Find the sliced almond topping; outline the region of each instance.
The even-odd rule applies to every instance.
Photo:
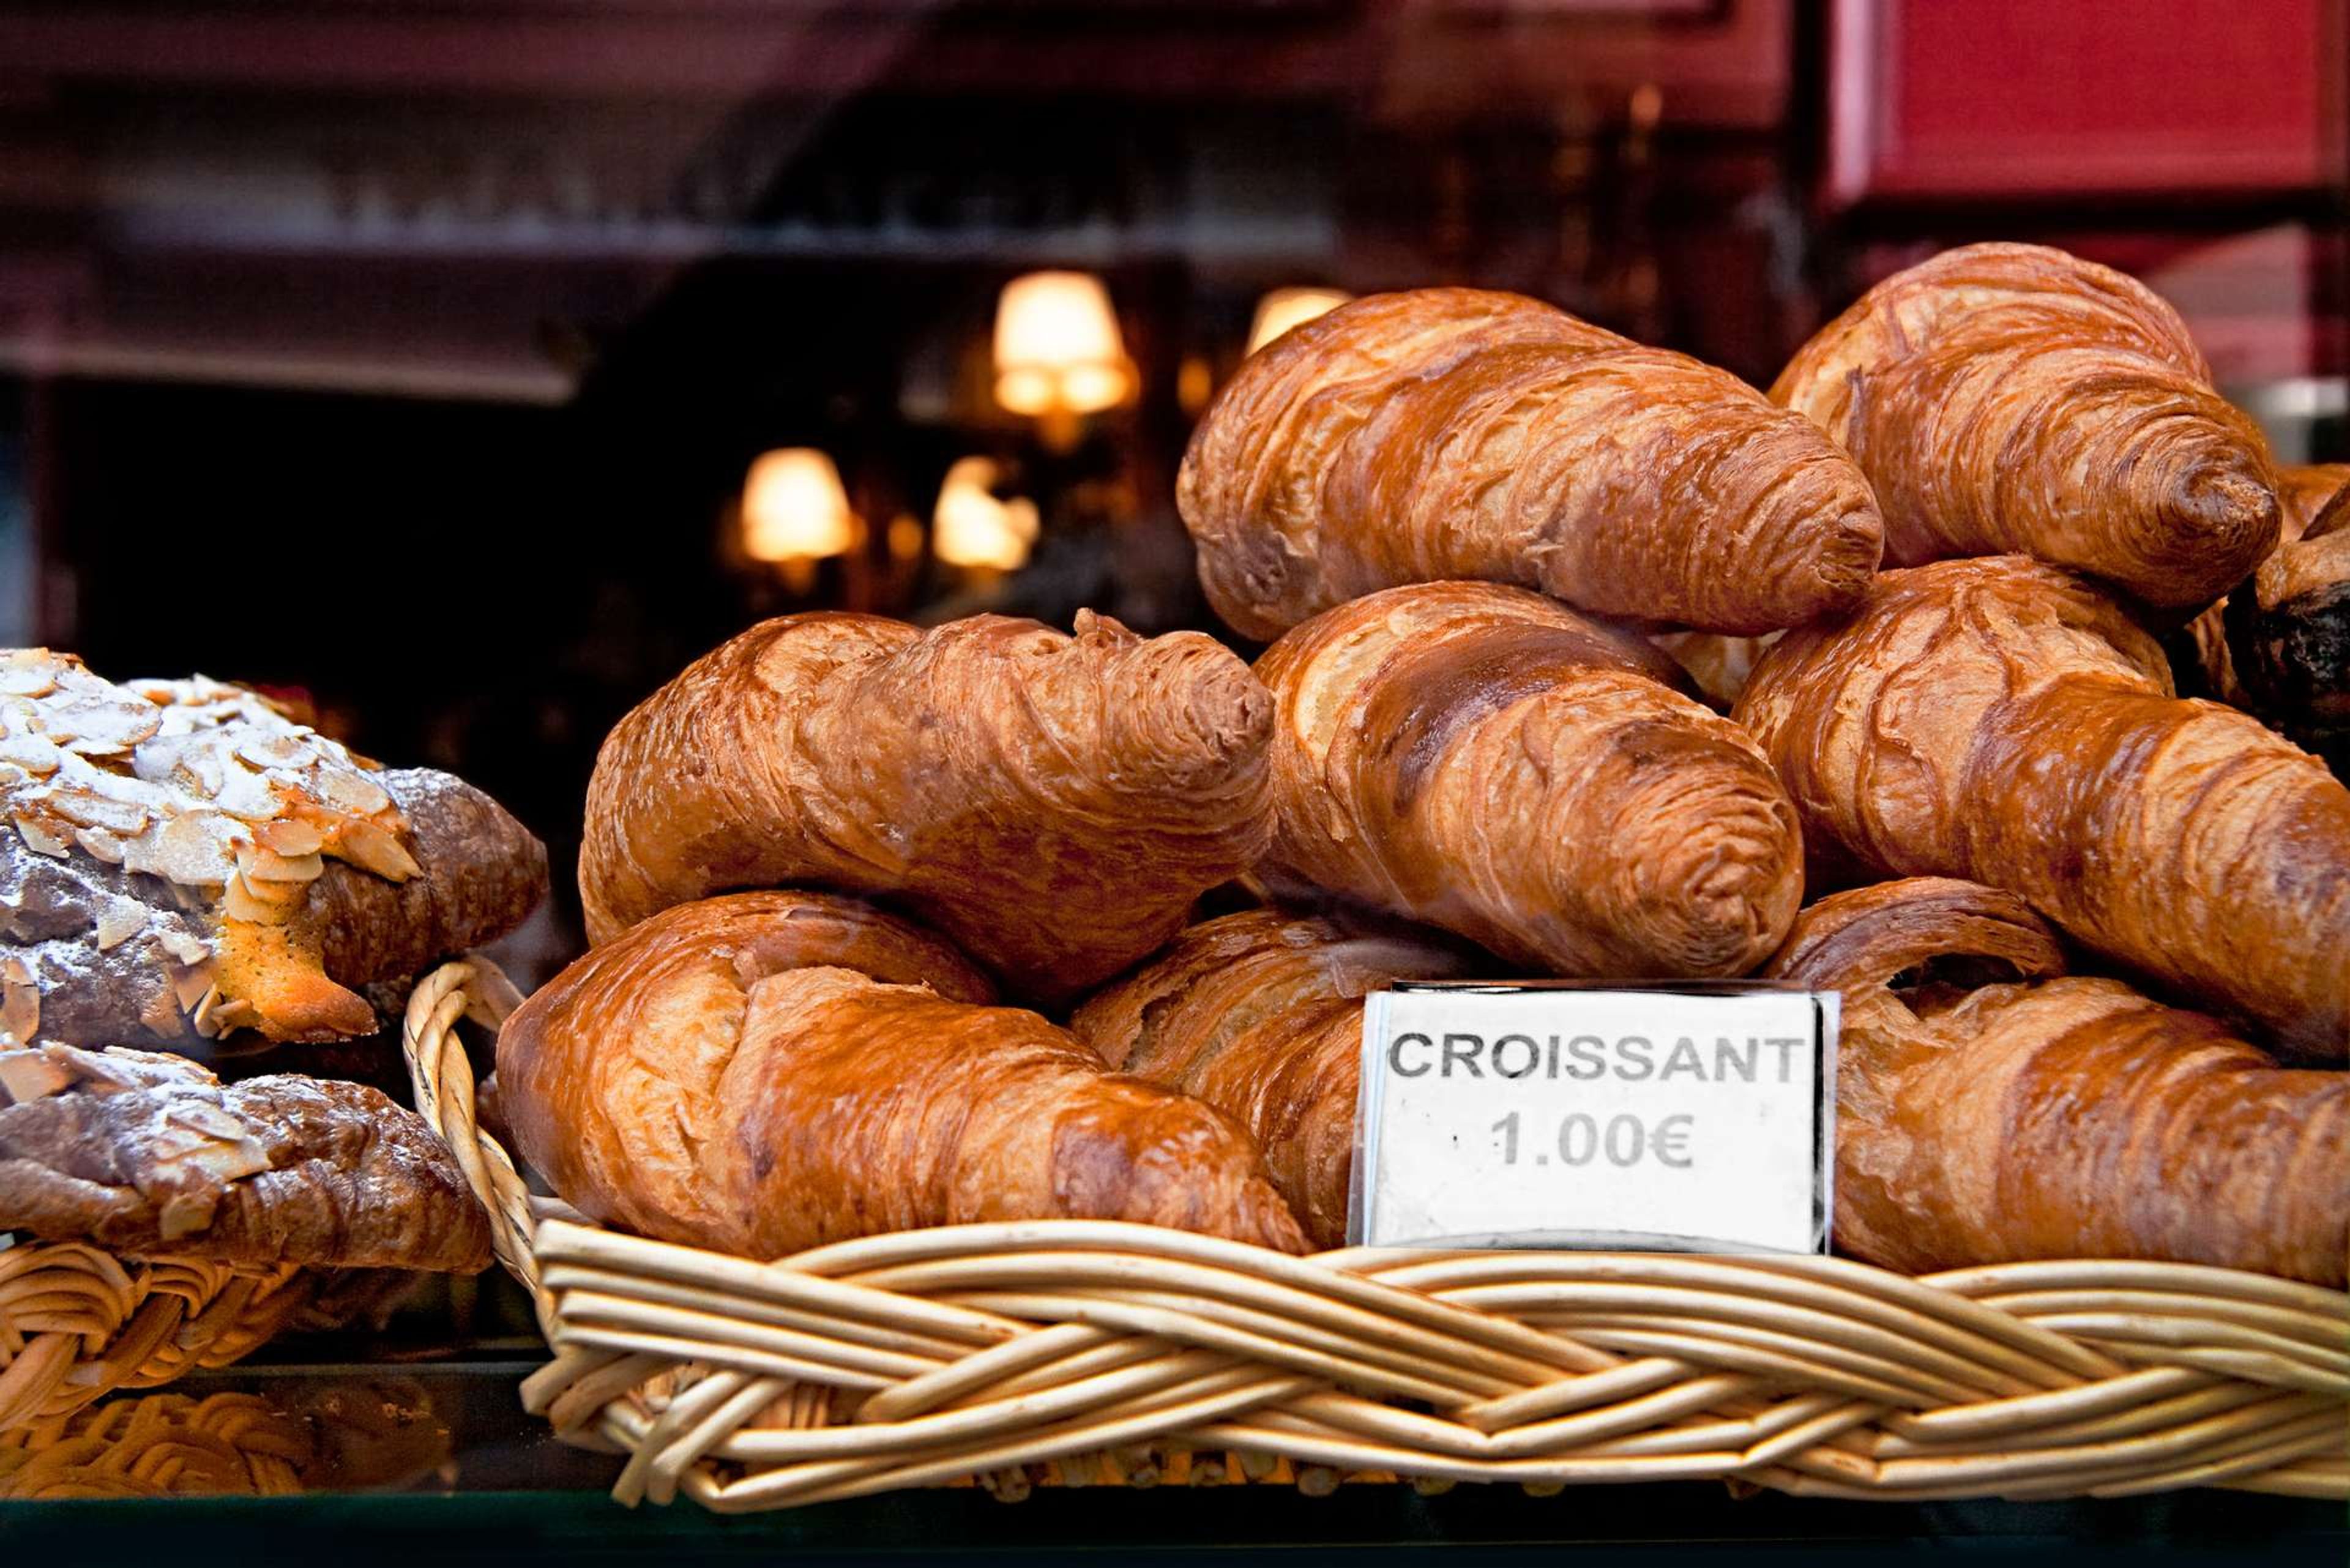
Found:
[[[244,741],[236,747],[236,755],[258,769],[293,769],[306,766],[317,759],[316,751],[296,735],[280,733],[260,736]]]
[[[168,922],[159,932],[159,942],[169,954],[183,965],[208,967],[213,955],[211,946],[193,934]],[[192,1005],[192,997],[188,1004]]]
[[[112,798],[91,789],[60,784],[47,790],[44,802],[66,820],[80,826],[102,827],[118,834],[135,835],[144,830],[150,818],[147,810],[133,803]]]
[[[0,1050],[0,1103],[22,1104],[52,1096],[72,1085],[75,1080],[60,1061],[47,1053],[30,1049]]]
[[[62,763],[64,753],[53,742],[40,735],[25,731],[14,731],[0,739],[0,759],[38,776],[46,776],[55,772]]]
[[[40,992],[23,964],[13,958],[9,961],[5,987],[0,987],[0,1039],[9,1039],[19,1044],[31,1045],[38,1031],[40,1013]]]
[[[95,925],[95,943],[100,951],[109,950],[145,928],[150,914],[147,906],[134,899],[107,893],[101,897]]]
[[[63,859],[68,853],[68,842],[36,820],[27,816],[20,815],[14,818],[14,824],[27,847],[36,853]]]
[[[191,1011],[201,1002],[204,994],[212,986],[213,965],[207,961],[176,970],[171,974],[171,985],[174,1000],[182,1012]]]
[[[341,858],[395,883],[404,882],[421,872],[419,865],[396,837],[371,823],[353,822],[344,827],[336,848]]]
[[[285,885],[262,884],[258,888],[240,874],[233,877],[225,886],[220,909],[226,919],[265,925],[283,924],[291,909],[281,896],[286,889]]]
[[[323,846],[324,837],[317,827],[308,822],[287,818],[266,823],[256,830],[256,837],[263,846],[278,855],[290,857],[316,856]]]
[[[195,810],[167,820],[155,836],[154,858],[161,874],[175,883],[192,886],[222,885],[228,877],[234,846],[246,833],[242,824],[221,813]]]
[[[314,880],[323,872],[323,862],[318,855],[312,854],[290,857],[277,854],[265,847],[256,847],[253,852],[251,864],[244,872],[244,878],[250,882],[303,883]]]
[[[223,1001],[216,983],[207,987],[192,1012],[190,1023],[198,1034],[211,1039],[223,1032],[213,1025],[213,1015]]]
[[[319,770],[315,782],[327,803],[363,816],[372,816],[391,807],[391,798],[379,786],[357,771],[339,767],[326,767]]]
[[[0,659],[0,694],[26,697],[41,697],[55,689],[57,672],[63,662],[60,657],[42,649],[13,650]]]
[[[81,827],[75,831],[74,841],[94,857],[111,865],[121,865],[126,852],[123,839],[103,828],[94,827]]]

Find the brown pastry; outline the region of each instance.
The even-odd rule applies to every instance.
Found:
[[[177,1056],[120,1050],[97,1052],[53,1044],[0,1050],[0,1230],[53,1241],[87,1241],[124,1256],[183,1255],[239,1263],[286,1262],[333,1268],[478,1272],[491,1259],[487,1220],[446,1147],[421,1118],[364,1085],[287,1075],[223,1085],[203,1067]]]
[[[1526,590],[1471,583],[1421,585],[1380,592],[1325,613],[1279,639],[1257,665],[1277,704],[1273,771],[1277,828],[1260,876],[1276,893],[1321,888],[1458,932],[1520,965],[1576,977],[1697,976],[1743,973],[1776,948],[1801,897],[1801,855],[1793,806],[1747,733],[1675,689],[1679,669],[1655,647]]]
[[[2251,584],[2232,596],[2223,611],[2231,666],[2241,680],[2248,706],[2292,739],[2324,758],[2337,775],[2350,781],[2350,484],[2345,484],[2294,538],[2281,545],[2258,568]]]
[[[487,940],[519,924],[546,891],[545,849],[487,796],[445,774],[384,770],[286,718],[254,692],[202,680],[108,684],[70,657],[33,649],[0,655],[0,812],[14,826],[0,836],[0,1035],[94,1045],[129,1039],[187,1044],[247,1027],[277,1041],[327,1041],[372,1033],[379,1021],[359,989]]]
[[[1312,916],[1263,908],[1242,911],[1191,927],[1154,960],[1100,992],[1075,1012],[1070,1028],[1112,1067],[1198,1097],[1236,1119],[1258,1140],[1275,1184],[1316,1248],[1336,1248],[1345,1242],[1362,1048],[1362,997],[1396,981],[1462,978],[1477,971],[1476,957],[1429,933],[1344,915]]]
[[[1208,1106],[1139,1080],[1107,1074],[1090,1049],[1033,1012],[987,1005],[988,982],[937,939],[848,898],[765,891],[673,907],[575,962],[507,1020],[497,1044],[501,1104],[521,1151],[564,1198],[594,1218],[656,1237],[764,1259],[862,1234],[972,1221],[1044,1218],[1116,1219],[1173,1226],[1296,1251],[1303,1241],[1245,1133]]]
[[[2207,697],[2259,713],[2281,730],[2284,711],[2266,709],[2245,690],[2235,672],[2225,617],[2232,595],[2208,607],[2187,627],[2165,640],[2181,695]],[[2327,503],[2350,484],[2350,464],[2282,466],[2277,471],[2282,519],[2278,545],[2266,560],[2272,563],[2305,535]]]
[[[1116,972],[1171,937],[1197,895],[1248,868],[1269,834],[1264,753],[1270,702],[1238,658],[1196,632],[1142,640],[1111,620],[1081,611],[1074,639],[1028,621],[981,616],[926,631],[878,617],[829,613],[786,617],[751,629],[703,658],[626,717],[605,742],[589,789],[580,882],[591,940],[603,942],[659,909],[726,889],[809,883],[887,898],[935,926],[1026,995],[1055,1001]]]
[[[1242,635],[1264,640],[1338,603],[1393,585],[1455,578],[1494,579],[1542,589],[1588,611],[1742,634],[1796,625],[1853,599],[1878,563],[1882,529],[1875,500],[1853,464],[1804,422],[1781,413],[1732,375],[1678,354],[1637,344],[1522,296],[1453,288],[1366,296],[1293,330],[1248,358],[1198,426],[1179,475],[1178,506],[1199,548],[1201,576],[1214,609]]]
[[[2104,577],[2154,606],[2201,608],[2237,584],[2275,544],[2280,524],[2275,476],[2258,426],[2214,393],[2208,367],[2175,310],[2126,275],[2048,247],[1998,244],[1952,249],[1881,282],[1803,348],[1772,387],[1772,399],[1817,421],[1866,471],[1884,512],[1886,565],[1901,567],[1950,556],[2024,553]]]
[[[2350,1242],[2350,1074],[2282,1067],[2215,1019],[2160,1005],[2116,981],[2067,976],[2054,934],[2017,898],[1972,883],[1922,877],[1836,894],[1806,909],[1768,974],[1841,992],[1835,1241],[1837,1251],[1907,1273],[2025,1259],[2105,1257],[2177,1261],[2252,1270],[2340,1288]]]
[[[1825,873],[1962,876],[2017,893],[2077,940],[2203,1000],[2262,1023],[2300,1051],[2339,1058],[2350,1050],[2350,793],[2317,761],[2245,714],[2218,704],[2173,699],[2160,650],[2114,601],[2058,569],[2012,556],[1886,573],[1856,615],[1790,633],[1758,667],[1734,714],[1765,745],[1802,814],[1805,842]]]

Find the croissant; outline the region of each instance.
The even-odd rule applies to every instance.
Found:
[[[1026,621],[983,615],[925,631],[881,618],[832,612],[785,617],[751,628],[704,657],[626,716],[602,746],[590,784],[579,877],[590,940],[602,942],[661,909],[723,890],[806,883],[889,898],[946,934],[1024,994],[1053,1002],[1107,977],[1165,942],[1199,893],[1247,869],[1270,834],[1265,751],[1271,704],[1241,659],[1197,632],[1142,639],[1108,618],[1080,612],[1074,639]]]
[[[2350,1242],[2350,1074],[2282,1067],[2212,1018],[2164,1006],[2112,980],[2067,976],[2054,934],[2015,898],[1971,883],[1921,877],[1835,894],[1804,910],[1768,974],[1841,992],[1835,1238],[1836,1250],[1906,1273],[2039,1258],[2107,1257],[2166,1260],[2253,1270],[2340,1288]]]
[[[2258,567],[2251,583],[2232,596],[2222,608],[2231,668],[2239,673],[2248,706],[2296,742],[2324,758],[2337,775],[2350,781],[2350,483],[2337,487],[2329,503]]]
[[[1886,564],[1903,567],[1950,556],[2023,553],[2105,577],[2152,605],[2200,608],[2238,583],[2277,541],[2280,511],[2267,447],[2255,423],[2213,392],[2209,368],[2174,309],[2127,275],[2044,246],[1995,244],[1955,248],[1883,281],[1808,341],[1773,385],[1772,400],[1807,415],[1838,440],[1867,474],[1884,512]]]
[[[2273,724],[2286,713],[2248,692],[2237,676],[2230,643],[2227,616],[2233,594],[2212,604],[2167,643],[2182,695],[2205,696],[2260,713]],[[2254,573],[2255,577],[2303,537],[2327,503],[2350,484],[2350,464],[2282,466],[2277,471],[2282,520],[2278,545]]]
[[[1278,707],[1272,764],[1276,831],[1259,876],[1277,894],[1322,888],[1464,935],[1514,962],[1575,976],[1740,974],[1773,951],[1801,898],[1801,854],[1793,805],[1747,733],[1677,690],[1679,670],[1659,649],[1529,591],[1466,582],[1392,588],[1326,612],[1280,639],[1256,666]]]
[[[1362,1045],[1362,997],[1396,981],[1460,978],[1477,969],[1474,957],[1432,935],[1339,914],[1313,916],[1259,908],[1190,927],[1162,953],[1077,1008],[1070,1027],[1114,1068],[1203,1099],[1245,1126],[1263,1149],[1274,1181],[1316,1248],[1338,1247],[1346,1236]]]
[[[988,981],[937,938],[851,899],[795,892],[751,892],[671,908],[587,954],[532,997],[503,1026],[496,1049],[501,1106],[520,1150],[565,1199],[593,1218],[658,1238],[761,1258],[871,1233],[972,1221],[1045,1218],[1115,1219],[1180,1227],[1295,1252],[1303,1239],[1245,1132],[1200,1101],[1105,1071],[1096,1053],[1035,1013],[991,1005]]]
[[[486,795],[444,773],[381,769],[291,719],[255,692],[203,679],[109,683],[70,656],[36,649],[0,653],[0,1037],[97,1046],[136,1039],[185,1047],[247,1027],[276,1042],[324,1043],[373,1033],[379,1014],[361,991],[370,982],[401,978],[514,928],[540,901],[547,881],[544,846]]]
[[[2340,1059],[2350,1048],[2350,793],[2316,760],[2245,714],[2214,703],[2174,699],[2159,649],[2113,601],[2066,573],[2022,556],[1955,561],[1884,574],[1855,615],[1790,633],[1760,664],[1733,713],[1763,743],[1797,804],[1816,873],[1961,876],[2016,893],[2078,940],[2209,1002],[2266,1024],[2283,1044]]]
[[[1673,352],[1640,346],[1529,298],[1503,293],[1440,288],[1363,297],[1291,331],[1246,360],[1197,429],[1179,473],[1178,506],[1198,546],[1202,584],[1215,610],[1243,636],[1266,640],[1320,611],[1384,587],[1446,578],[1490,578],[1539,588],[1587,610],[1731,632],[1757,632],[1800,623],[1853,599],[1878,563],[1882,529],[1875,501],[1855,466],[1804,421],[1780,413],[1732,375]]]

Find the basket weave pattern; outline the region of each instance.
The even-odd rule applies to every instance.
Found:
[[[219,1367],[241,1359],[283,1329],[343,1321],[407,1284],[407,1278],[390,1271],[336,1271],[286,1264],[234,1265],[196,1258],[124,1259],[88,1243],[31,1241],[0,1250],[0,1431],[69,1415],[118,1390],[155,1388],[197,1367]]]
[[[1890,1499],[2115,1495],[2209,1484],[2324,1499],[2350,1497],[2350,1296],[2230,1270],[2113,1260],[2006,1264],[1913,1279],[1843,1260],[1569,1252],[1421,1252],[1358,1249],[1299,1258],[1176,1231],[1076,1220],[961,1226],[863,1238],[765,1264],[608,1231],[528,1189],[505,1152],[474,1123],[473,1075],[452,1030],[460,1015],[494,1025],[512,988],[477,960],[434,972],[411,999],[403,1036],[420,1110],[444,1137],[491,1211],[499,1258],[532,1292],[555,1357],[524,1385],[525,1403],[567,1439],[629,1455],[615,1495],[743,1511],[976,1478],[1013,1494],[1032,1484],[1166,1480],[1169,1456],[1194,1480],[1389,1479],[1560,1484],[1712,1478],[1802,1494]]]

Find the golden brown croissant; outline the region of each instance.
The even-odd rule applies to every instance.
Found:
[[[701,659],[625,717],[603,745],[590,785],[579,875],[590,940],[603,941],[663,908],[725,889],[808,883],[890,898],[946,934],[1026,995],[1055,1001],[1113,974],[1171,937],[1198,894],[1249,867],[1269,835],[1265,749],[1271,704],[1241,659],[1197,632],[1141,639],[1108,618],[1080,612],[1074,639],[1030,622],[984,615],[925,631],[884,618],[828,612],[781,618],[748,630]]]
[[[1673,688],[1679,671],[1660,650],[1529,591],[1464,582],[1398,587],[1331,609],[1281,639],[1257,664],[1277,703],[1273,769],[1277,830],[1260,875],[1276,892],[1315,887],[1459,932],[1516,962],[1575,977],[1722,975],[1743,972],[1775,949],[1801,898],[1801,855],[1794,812],[1778,781],[1746,732]]]
[[[1337,1247],[1345,1241],[1362,1045],[1362,997],[1396,981],[1458,978],[1475,972],[1476,958],[1431,934],[1342,914],[1314,916],[1259,908],[1190,927],[1157,958],[1098,992],[1076,1011],[1070,1027],[1113,1067],[1202,1099],[1241,1122],[1260,1143],[1274,1180],[1317,1248]]]
[[[986,1005],[987,981],[942,941],[851,898],[762,891],[673,907],[588,953],[531,998],[502,1028],[498,1044],[500,1101],[520,1150],[566,1199],[591,1216],[655,1237],[762,1258],[865,1234],[969,1221],[1061,1217],[1127,1220],[1188,1229],[1295,1251],[1303,1241],[1247,1135],[1221,1114],[1184,1096],[1105,1071],[1096,1053],[1034,1012]]]
[[[1823,872],[1846,863],[1874,874],[1962,876],[2017,893],[2080,941],[2267,1026],[2298,1049],[2338,1058],[2350,1049],[2350,793],[2316,760],[2244,714],[2218,704],[2173,699],[2159,649],[2113,601],[2064,572],[2018,556],[1959,561],[1883,574],[1862,608],[1845,618],[1790,633],[1758,667],[1734,713],[1763,742],[1802,813],[1804,839]]]
[[[2166,1007],[2112,980],[2066,976],[2054,935],[2019,899],[1971,883],[1923,877],[1838,893],[1804,910],[1769,974],[1842,992],[1835,1235],[1837,1250],[1907,1273],[2033,1258],[2113,1257],[2178,1261],[2248,1269],[2340,1287],[2350,1241],[2350,1074],[2281,1067],[2211,1017]]]
[[[1495,579],[1539,588],[1591,611],[1735,633],[1796,625],[1854,598],[1877,564],[1882,529],[1875,501],[1854,465],[1801,421],[1781,414],[1733,376],[1679,354],[1638,345],[1532,299],[1504,293],[1440,288],[1364,297],[1293,330],[1247,359],[1196,431],[1179,476],[1178,506],[1199,547],[1201,579],[1216,612],[1243,635],[1266,640],[1323,609],[1387,586],[1450,578]]]
[[[1772,399],[1813,418],[1848,450],[1873,483],[1885,517],[1885,563],[1902,567],[1949,556],[2025,553],[2109,579],[2155,606],[2201,607],[2239,582],[2276,542],[2280,513],[2267,446],[2255,423],[2212,391],[2209,369],[2174,309],[2127,275],[2047,247],[1992,243],[1953,249],[1881,282],[1803,347],[1772,387]]]

